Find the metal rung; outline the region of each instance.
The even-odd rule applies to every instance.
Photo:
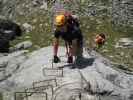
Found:
[[[45,99],[42,100],[48,100],[48,96],[46,92],[15,92],[14,95],[14,100],[30,100],[28,95],[30,94],[43,94],[43,95]],[[31,96],[32,95],[30,95],[30,96]]]
[[[63,68],[44,68],[43,71],[43,75],[46,76],[50,76],[63,77]]]
[[[30,88],[25,89],[25,92],[46,92],[46,94],[48,90],[49,94],[51,91],[52,96],[53,94],[53,90],[54,92],[53,87],[52,85],[44,85],[46,86],[41,86]],[[33,94],[28,94],[31,95]],[[49,91],[50,88],[50,92]]]
[[[33,82],[33,87],[46,86],[50,85],[55,86],[57,86],[57,81],[55,77],[54,79],[50,79],[36,82]]]

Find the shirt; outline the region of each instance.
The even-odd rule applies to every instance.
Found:
[[[75,39],[79,40],[77,41],[82,41],[83,37],[81,31],[78,27],[72,27],[74,28],[67,26],[67,30],[68,31],[64,32],[60,30],[55,30],[54,36],[56,37],[54,38],[59,38],[60,37],[65,40],[65,41],[70,42]]]

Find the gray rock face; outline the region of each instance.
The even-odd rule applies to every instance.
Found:
[[[4,55],[0,57],[0,74],[1,74],[0,78],[0,82],[1,82],[12,76],[12,74],[14,74],[20,67],[21,63],[22,63],[26,60],[27,56],[25,56],[25,52],[27,51],[18,51],[20,52],[15,52],[11,54],[7,54],[5,57]]]
[[[122,38],[116,43],[115,47],[117,48],[121,47],[122,48],[133,48],[133,40],[129,38]]]
[[[125,73],[121,70],[116,68],[113,64],[106,59],[104,58],[100,55],[93,51],[89,54],[84,49],[84,57],[80,65],[72,64],[67,64],[66,62],[67,60],[65,54],[65,48],[60,46],[59,51],[59,56],[61,60],[61,62],[56,64],[52,64],[52,47],[46,47],[34,52],[30,54],[28,54],[28,58],[27,59],[27,54],[24,53],[24,51],[14,53],[4,57],[0,58],[0,65],[5,66],[6,72],[11,73],[11,76],[8,77],[0,82],[0,90],[5,92],[4,93],[4,100],[14,100],[14,95],[13,97],[14,92],[24,92],[24,93],[17,94],[17,98],[21,98],[25,97],[25,92],[24,91],[30,92],[34,92],[33,94],[27,97],[30,100],[40,100],[44,99],[45,100],[46,96],[42,95],[40,92],[46,92],[48,100],[132,100],[133,98],[133,75],[130,75]],[[39,93],[36,94],[36,92],[39,92]]]
[[[3,15],[7,18],[11,19],[12,18],[16,18],[14,17],[15,15],[15,10],[16,4],[16,0],[9,0],[11,1],[5,0],[1,0],[1,8],[2,8],[0,13],[2,14],[0,15]]]
[[[114,22],[116,23],[114,24],[127,25],[131,25],[129,26],[133,25],[133,1],[131,0],[113,0],[112,9],[113,12],[112,13]]]

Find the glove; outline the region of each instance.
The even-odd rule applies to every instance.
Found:
[[[59,57],[58,56],[54,56],[54,60],[53,58],[54,63],[59,63],[60,61]]]

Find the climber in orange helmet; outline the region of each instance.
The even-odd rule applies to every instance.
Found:
[[[73,56],[74,56],[76,60],[82,57],[83,47],[83,37],[81,31],[79,27],[79,25],[76,19],[75,19],[69,14],[70,15],[63,14],[59,14],[61,15],[57,15],[55,19],[55,23],[56,29],[54,33],[54,45],[53,43],[54,49],[54,60],[53,58],[54,63],[56,63],[60,62],[60,60],[57,54],[58,52],[59,40],[60,36],[65,42],[67,50],[67,55],[68,57],[67,62],[69,63],[73,63]]]

